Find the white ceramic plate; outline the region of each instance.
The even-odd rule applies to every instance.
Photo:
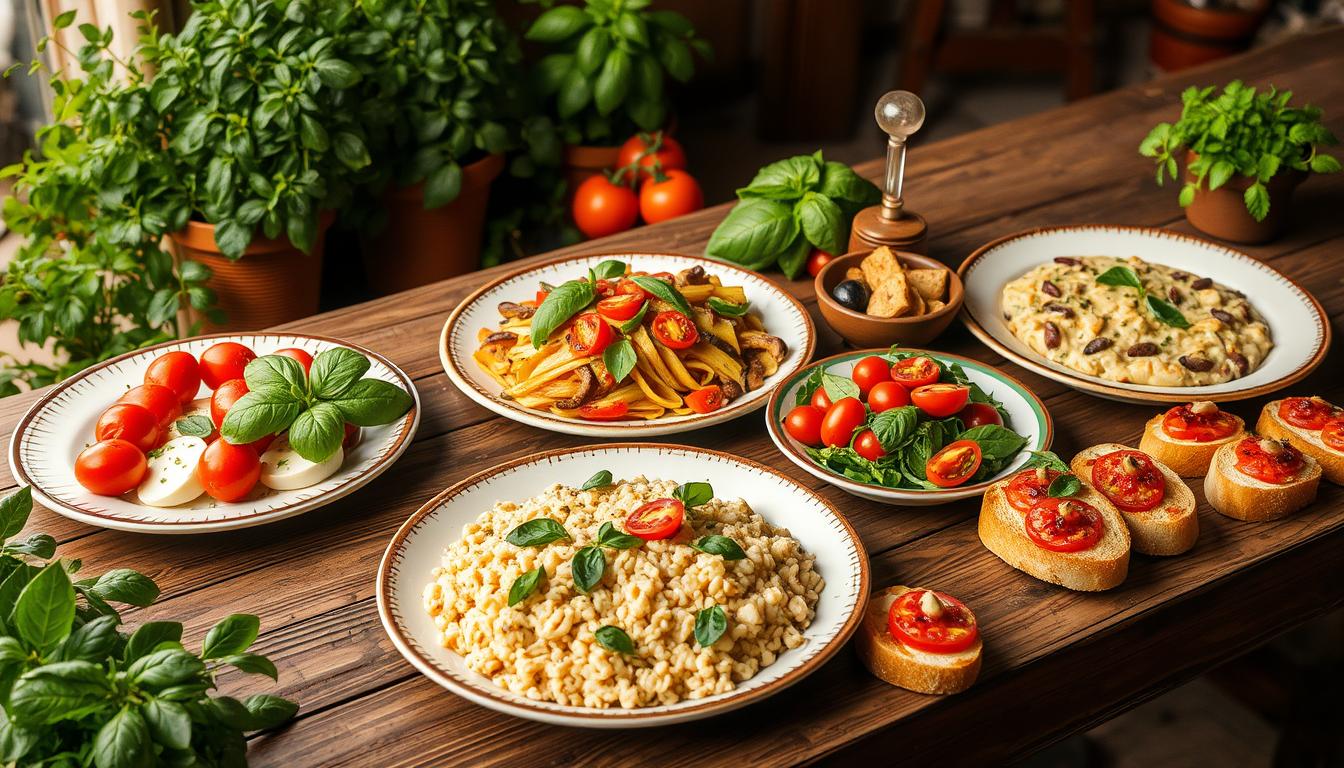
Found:
[[[790,478],[761,465],[721,453],[684,446],[620,443],[598,447],[555,451],[515,460],[468,478],[428,502],[398,530],[383,558],[378,573],[377,602],[384,627],[401,654],[427,677],[456,694],[496,711],[552,724],[600,728],[646,727],[698,719],[731,710],[773,695],[806,676],[835,654],[858,626],[871,587],[867,556],[855,532],[828,502]],[[641,475],[682,481],[709,481],[720,498],[742,498],[771,524],[787,528],[816,559],[814,563],[826,582],[803,645],[780,655],[775,662],[732,691],[701,699],[636,709],[604,709],[564,706],[517,696],[467,668],[462,657],[441,647],[434,624],[422,605],[423,591],[446,546],[460,538],[464,526],[491,508],[497,500],[525,500],[555,483],[577,484],[604,468],[620,480]]]
[[[440,356],[449,378],[471,399],[500,415],[525,424],[561,433],[608,438],[627,438],[675,434],[733,419],[764,406],[774,385],[806,365],[815,348],[815,330],[807,311],[798,301],[774,283],[756,273],[723,262],[687,255],[630,252],[598,254],[569,258],[534,266],[493,281],[466,298],[450,315],[440,337]],[[759,314],[767,332],[782,339],[788,348],[788,356],[762,387],[743,395],[722,409],[708,414],[671,415],[650,421],[641,419],[610,422],[588,421],[522,407],[499,397],[502,387],[475,364],[472,354],[478,346],[477,335],[482,328],[496,328],[501,320],[497,308],[501,302],[531,299],[542,281],[554,285],[585,275],[589,268],[606,259],[621,260],[637,271],[675,273],[698,264],[719,277],[725,285],[743,285],[752,311]]]
[[[806,453],[805,446],[787,433],[782,426],[783,419],[796,404],[797,393],[814,368],[822,367],[831,374],[849,377],[856,362],[867,356],[884,354],[887,349],[870,349],[843,353],[823,360],[785,381],[772,396],[766,411],[767,428],[774,443],[788,459],[807,472],[852,494],[881,503],[903,506],[926,506],[945,503],[981,495],[990,484],[1013,473],[1030,458],[1029,451],[1048,451],[1053,439],[1053,423],[1043,403],[1018,380],[989,365],[962,356],[916,349],[902,350],[924,354],[948,365],[959,364],[970,379],[1003,405],[1009,416],[1008,426],[1028,440],[1026,448],[995,477],[976,484],[939,490],[913,489],[896,489],[857,481],[814,462]]]
[[[1135,403],[1178,403],[1196,400],[1233,401],[1264,395],[1292,384],[1306,376],[1324,360],[1331,338],[1330,324],[1322,307],[1310,293],[1282,273],[1242,252],[1201,238],[1161,229],[1102,225],[1086,225],[1033,230],[1004,237],[974,251],[959,269],[966,291],[962,319],[974,334],[992,348],[1021,365],[1044,376],[1103,397]],[[1043,358],[1010,332],[1000,310],[1003,286],[1035,267],[1058,256],[1108,256],[1122,258],[1132,255],[1208,278],[1243,293],[1267,321],[1274,346],[1261,366],[1245,377],[1210,386],[1170,387],[1120,383],[1082,373]]]
[[[146,533],[184,534],[238,529],[271,522],[304,513],[352,493],[385,471],[408,447],[420,421],[419,396],[410,377],[380,355],[356,345],[324,337],[261,333],[244,335],[213,335],[162,344],[113,358],[67,379],[34,404],[21,420],[13,433],[9,458],[11,470],[18,483],[31,485],[34,498],[57,513],[95,526]],[[339,345],[366,354],[372,364],[366,376],[393,382],[411,394],[415,402],[406,416],[391,424],[363,429],[360,442],[349,451],[340,470],[319,484],[292,491],[275,491],[259,486],[247,500],[231,503],[218,502],[206,495],[180,507],[160,508],[137,503],[134,492],[121,497],[98,496],[85,490],[74,478],[74,461],[81,450],[94,441],[94,427],[101,413],[127,390],[142,383],[147,366],[164,351],[181,350],[197,355],[220,341],[237,341],[261,355],[289,347],[299,347],[314,354]],[[197,397],[209,397],[211,391],[203,384]]]

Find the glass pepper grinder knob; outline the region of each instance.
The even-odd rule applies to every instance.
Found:
[[[902,193],[907,139],[921,128],[925,118],[925,107],[920,98],[911,92],[898,90],[888,92],[879,99],[875,108],[875,119],[880,128],[889,136],[887,152],[881,218],[893,220],[901,217],[903,204]]]

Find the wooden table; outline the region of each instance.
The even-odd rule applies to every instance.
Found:
[[[436,342],[449,310],[494,270],[294,323],[292,329],[344,337],[390,356],[415,378],[425,407],[417,441],[395,466],[366,489],[323,510],[266,527],[210,536],[155,537],[91,528],[38,509],[28,527],[58,536],[65,556],[81,557],[92,573],[123,565],[147,572],[164,588],[160,603],[128,617],[132,624],[151,617],[185,620],[189,643],[228,612],[259,613],[263,632],[257,648],[279,664],[279,692],[302,703],[298,720],[281,732],[255,737],[250,757],[260,766],[417,765],[718,765],[849,764],[862,755],[889,765],[893,755],[985,764],[1032,750],[1115,714],[1344,602],[1344,491],[1325,485],[1315,506],[1281,523],[1245,525],[1201,508],[1201,537],[1193,553],[1170,559],[1136,557],[1125,585],[1101,595],[1072,593],[1032,579],[1002,564],[977,542],[975,501],[928,509],[886,507],[856,499],[797,471],[850,517],[870,553],[876,584],[938,584],[976,608],[986,640],[986,661],[979,683],[966,694],[938,699],[901,691],[871,678],[847,649],[810,678],[772,700],[717,719],[648,731],[587,731],[548,726],[493,713],[437,688],[397,655],[380,626],[374,603],[374,569],[392,533],[419,505],[450,484],[509,458],[584,442],[497,418],[460,394],[441,371]],[[1238,78],[1292,88],[1326,108],[1333,130],[1344,136],[1344,31],[1336,31],[912,150],[909,202],[930,220],[932,253],[954,266],[976,246],[1001,235],[1033,226],[1094,222],[1165,226],[1188,232],[1171,188],[1159,190],[1135,148],[1152,123],[1175,117],[1182,88]],[[1343,176],[1312,179],[1297,191],[1295,224],[1279,242],[1249,250],[1302,283],[1328,308],[1337,339],[1344,337]],[[1009,365],[1048,405],[1059,431],[1055,447],[1062,455],[1101,441],[1135,442],[1154,409],[1094,399]],[[653,249],[699,253],[726,205],[666,224],[587,244],[570,251]],[[721,449],[790,470],[766,436],[759,415],[679,437],[682,442]],[[1344,403],[1344,353],[1337,350],[1296,393],[1318,393]],[[1004,365],[958,325],[937,342],[936,347]],[[36,396],[30,394],[0,400],[4,435]],[[266,679],[227,674],[220,679],[225,692],[265,690]],[[787,284],[815,310],[810,280]],[[824,329],[818,355],[837,351],[837,339]],[[1233,409],[1251,419],[1263,403],[1252,400]],[[859,169],[873,179],[880,171],[875,161]]]

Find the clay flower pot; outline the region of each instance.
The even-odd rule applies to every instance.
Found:
[[[362,247],[368,284],[378,296],[395,293],[474,271],[480,267],[480,252],[486,210],[491,184],[503,169],[505,161],[504,155],[490,155],[462,167],[462,181],[459,196],[448,204],[432,209],[425,209],[423,184],[392,189],[386,196],[387,225]]]
[[[222,255],[214,241],[214,225],[190,220],[183,230],[170,234],[180,257],[201,262],[213,272],[207,285],[216,292],[219,306],[228,316],[221,326],[206,322],[209,331],[244,331],[259,330],[313,315],[318,312],[325,233],[334,221],[334,214],[327,212],[319,217],[318,232],[310,253],[304,253],[285,238],[270,239],[259,235],[255,237],[238,260],[234,260]]]
[[[616,166],[619,158],[620,146],[601,146],[565,145],[563,152],[563,162],[567,185],[567,196],[572,197],[575,191],[582,182],[601,173],[605,170]]]
[[[1254,179],[1237,174],[1216,190],[1210,191],[1204,184],[1198,188],[1192,201],[1185,209],[1185,215],[1190,224],[1200,231],[1223,240],[1240,243],[1253,244],[1268,242],[1281,233],[1289,218],[1292,194],[1297,185],[1306,177],[1305,173],[1292,169],[1283,169],[1266,183],[1270,198],[1270,208],[1264,220],[1257,222],[1247,209],[1244,200],[1244,191],[1254,183]],[[1192,181],[1189,165],[1198,156],[1191,152],[1187,154],[1185,178]]]
[[[1269,0],[1261,0],[1253,11],[1224,8],[1197,8],[1181,0],[1152,0],[1151,7],[1153,22],[1150,40],[1150,59],[1161,69],[1169,72],[1185,69],[1246,50],[1267,15],[1270,5]]]

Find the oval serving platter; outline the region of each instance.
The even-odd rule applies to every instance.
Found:
[[[901,352],[914,352],[936,359],[946,365],[958,364],[969,379],[1004,406],[1009,418],[1007,426],[1028,439],[1027,445],[1015,459],[994,477],[980,483],[938,490],[898,489],[857,481],[814,462],[807,454],[804,445],[783,430],[782,422],[790,409],[797,405],[797,393],[813,370],[820,367],[833,374],[848,377],[856,362],[867,356],[885,354],[885,349],[860,350],[838,354],[822,360],[784,381],[772,395],[766,410],[767,428],[771,438],[784,456],[808,473],[854,495],[882,503],[903,506],[927,506],[946,503],[981,495],[990,484],[1013,473],[1030,458],[1029,451],[1044,451],[1050,449],[1054,434],[1053,422],[1042,401],[1021,382],[996,368],[972,359],[947,353],[904,347]]]
[[[694,256],[664,253],[627,252],[594,254],[557,260],[526,268],[489,283],[466,298],[448,317],[440,337],[440,359],[451,381],[472,400],[497,414],[528,425],[562,433],[601,438],[647,437],[680,433],[733,419],[764,406],[774,386],[806,365],[815,348],[815,328],[804,306],[773,282],[756,273],[724,262]],[[500,317],[497,308],[501,301],[516,302],[533,296],[541,282],[557,284],[585,275],[588,269],[607,259],[621,260],[636,270],[648,272],[675,272],[699,265],[728,285],[743,285],[752,311],[759,313],[766,331],[784,341],[789,352],[776,373],[766,378],[763,386],[708,414],[667,415],[654,420],[588,421],[523,407],[500,397],[502,386],[478,367],[471,355],[478,345],[477,334],[481,329],[497,327]]]
[[[1028,230],[992,241],[973,252],[958,269],[966,290],[962,318],[970,330],[987,345],[1023,367],[1070,386],[1105,398],[1134,403],[1181,403],[1195,400],[1232,401],[1261,396],[1289,386],[1305,377],[1324,360],[1332,338],[1328,318],[1319,302],[1296,282],[1248,254],[1208,240],[1164,229],[1105,225],[1082,225]],[[1244,293],[1267,321],[1274,346],[1260,367],[1243,377],[1215,385],[1172,387],[1120,383],[1076,371],[1042,357],[1011,333],[1000,311],[1003,286],[1035,267],[1058,256],[1109,256],[1121,258],[1136,255],[1148,262],[1182,269]]]
[[[355,344],[319,336],[259,333],[255,334],[219,334],[165,343],[112,358],[64,380],[31,407],[17,425],[11,441],[10,468],[18,483],[31,485],[35,500],[59,514],[95,526],[145,533],[182,534],[232,530],[272,522],[316,509],[356,491],[387,469],[408,448],[420,421],[420,401],[411,378],[385,358]],[[163,508],[139,504],[133,494],[118,497],[96,496],[79,485],[74,476],[74,460],[82,449],[93,442],[94,427],[101,413],[125,391],[142,383],[145,370],[159,354],[177,349],[197,356],[210,346],[223,341],[236,341],[262,355],[288,347],[299,347],[315,355],[332,347],[347,347],[368,356],[372,364],[365,376],[393,382],[410,393],[415,403],[404,417],[388,425],[363,429],[360,441],[350,450],[340,470],[320,483],[298,490],[276,491],[259,486],[247,500],[224,504],[204,495],[183,506]],[[203,383],[197,397],[209,397],[211,392]]]
[[[698,719],[726,712],[772,696],[809,675],[840,650],[860,623],[871,585],[867,556],[855,531],[830,503],[795,480],[760,464],[714,451],[685,446],[632,443],[615,443],[596,447],[552,451],[511,461],[463,480],[431,500],[402,525],[390,543],[378,570],[377,603],[383,626],[400,653],[423,674],[450,691],[480,705],[507,714],[551,724],[597,728],[649,727]],[[435,625],[423,606],[423,592],[447,545],[461,538],[464,527],[501,500],[521,501],[557,483],[573,484],[605,469],[621,480],[641,475],[685,481],[710,481],[720,498],[742,498],[770,524],[786,528],[815,558],[816,567],[826,582],[803,646],[781,653],[776,661],[728,692],[674,704],[633,709],[576,707],[529,699],[505,690],[467,667],[462,657],[440,646]]]

